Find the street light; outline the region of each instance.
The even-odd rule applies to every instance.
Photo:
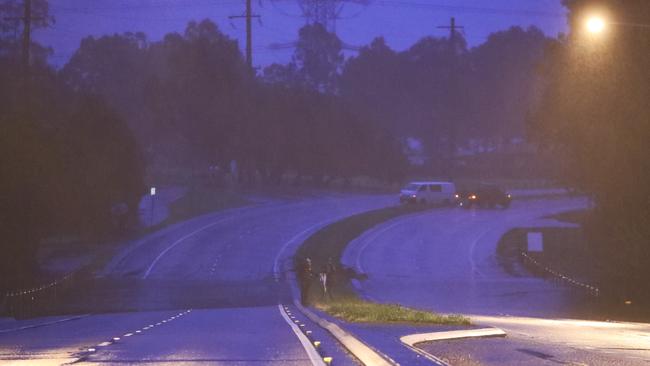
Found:
[[[593,34],[597,34],[601,33],[605,30],[606,26],[606,22],[605,21],[602,17],[598,16],[592,16],[588,18],[587,19],[585,23],[587,31]]]
[[[591,34],[597,35],[602,33],[608,30],[608,28],[618,27],[633,28],[643,28],[647,30],[650,29],[650,24],[612,21],[608,20],[607,17],[600,15],[591,15],[584,18],[584,26],[586,31]]]

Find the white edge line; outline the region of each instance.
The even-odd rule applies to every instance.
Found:
[[[295,306],[310,319],[329,332],[356,357],[366,365],[378,366],[383,365],[393,366],[386,360],[378,353],[364,343],[334,324],[322,319],[300,305],[295,296],[295,283],[291,283],[291,287]],[[280,260],[287,248],[296,241],[308,233],[326,225],[340,220],[350,215],[344,215],[339,217],[320,222],[302,231],[286,242],[284,244],[276,256],[274,263],[273,270],[274,276],[279,276],[279,270]],[[285,320],[295,331],[302,344],[303,340],[301,336],[306,338],[299,329],[288,317],[283,311],[282,304],[278,304],[279,311]],[[319,365],[324,365],[324,363],[319,363]],[[324,362],[318,357],[319,361]]]
[[[0,334],[3,333],[8,333],[23,330],[37,328],[56,324],[83,318],[90,316],[90,314],[87,314],[83,315],[72,317],[57,320],[49,322],[34,324],[16,328],[6,329],[0,330]]]
[[[275,258],[273,268],[273,274],[277,279],[280,273],[279,267],[280,261],[288,247],[303,236],[322,227],[326,225],[337,221],[348,216],[342,216],[336,218],[323,221],[311,226],[308,228],[295,235],[282,246],[279,251]]]
[[[443,366],[451,366],[450,364],[439,358],[417,347],[404,343],[403,344],[412,351],[420,355],[433,362]]]
[[[298,301],[294,299],[294,305],[306,316],[311,320],[326,330],[331,334],[363,364],[369,366],[392,366],[397,364],[393,361],[389,361],[387,355],[384,355],[374,349],[344,330],[336,324],[328,321],[320,317],[302,306]]]
[[[278,304],[278,309],[280,313],[285,321],[291,328],[301,343],[307,354],[313,366],[324,366],[326,365],[310,341],[302,332],[298,327],[298,326],[291,321],[286,314],[281,304]]]
[[[233,217],[227,217],[219,220],[215,221],[196,230],[178,239],[165,249],[155,258],[147,269],[145,273],[142,278],[145,279],[149,276],[151,272],[162,257],[168,253],[172,249],[185,240],[194,235],[213,226],[214,226],[232,218]]]
[[[388,226],[379,229],[374,232],[370,233],[369,237],[363,240],[363,243],[359,249],[357,254],[356,261],[356,267],[359,272],[364,273],[365,271],[361,263],[361,258],[363,253],[370,244],[378,237],[387,231],[399,225],[404,224],[403,219],[406,219],[406,217],[399,219]],[[383,226],[382,224],[379,225]]]
[[[165,249],[155,258],[146,271],[142,278],[142,279],[146,279],[149,275],[160,259],[165,255],[172,249],[183,241],[196,234],[204,230],[223,222],[234,218],[234,216],[230,215],[229,216],[223,217],[190,233],[178,239],[173,243]],[[246,206],[236,209],[234,209],[232,213],[237,213],[249,209],[257,207],[263,207],[261,208],[269,207],[274,208],[281,207],[285,207],[291,205],[290,203],[288,204],[282,204],[278,206]]]

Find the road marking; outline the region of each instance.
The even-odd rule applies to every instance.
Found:
[[[164,250],[155,258],[146,271],[142,278],[145,279],[149,276],[151,272],[163,256],[164,256],[171,250],[179,244],[198,233],[212,227],[217,225],[225,221],[233,219],[235,217],[231,216],[216,221],[202,227],[182,237],[174,242]]]
[[[382,234],[396,226],[403,224],[405,220],[402,218],[388,226],[374,232],[370,234],[371,238],[365,239],[358,252],[355,263],[357,270],[361,273],[365,273],[365,269],[363,267],[361,263],[361,258],[363,253],[370,244],[378,237]]]
[[[8,333],[23,330],[37,328],[56,324],[70,321],[84,318],[90,316],[90,314],[86,314],[84,315],[76,316],[57,320],[53,321],[24,326],[15,328],[5,329],[0,330],[0,333]]]
[[[275,258],[273,268],[274,279],[278,282],[280,273],[279,268],[280,259],[289,246],[306,234],[328,224],[329,223],[337,221],[343,217],[348,217],[346,216],[343,216],[332,219],[326,220],[311,226],[297,234],[289,240],[283,244]]]
[[[412,214],[402,217],[398,217],[389,221],[397,220],[388,226],[383,228],[373,230],[371,227],[370,231],[369,238],[364,240],[360,247],[356,256],[355,263],[356,269],[361,273],[365,273],[365,269],[363,267],[361,263],[361,258],[363,253],[370,244],[378,237],[385,232],[397,226],[405,223],[409,220],[418,218],[422,216],[430,215],[433,212],[427,211],[423,213]],[[383,225],[386,223],[380,223],[379,226]],[[360,235],[364,235],[363,233]]]
[[[286,314],[281,304],[278,304],[278,309],[281,315],[285,321],[291,328],[301,343],[307,354],[313,366],[322,366],[326,365],[320,357],[320,356],[310,341],[302,332],[289,318]]]
[[[294,297],[294,305],[306,316],[321,327],[325,329],[335,338],[351,353],[365,365],[370,366],[393,366],[398,364],[386,355],[371,347],[344,330],[336,324],[328,321],[320,317],[304,307]]]
[[[152,261],[142,278],[146,279],[157,264],[169,251],[187,239],[200,232],[224,222],[230,220],[240,217],[241,215],[233,216],[228,216],[220,219],[202,227],[182,237],[174,242],[165,249]],[[272,211],[277,209],[281,209],[292,205],[301,206],[301,204],[288,203],[284,204],[281,204],[277,206],[262,206],[261,210],[267,209]],[[249,211],[254,211],[253,208],[260,208],[260,206],[250,206],[234,210],[234,213],[239,213]],[[259,214],[258,210],[252,214]],[[231,247],[232,243],[229,243],[227,247]]]

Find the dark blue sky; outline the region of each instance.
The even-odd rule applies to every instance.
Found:
[[[475,46],[485,41],[490,33],[517,25],[524,27],[535,25],[552,37],[566,30],[565,10],[558,0],[406,0],[396,1],[368,0],[369,4],[365,6],[350,4],[346,6],[336,26],[339,37],[346,43],[352,45],[365,45],[378,36],[383,36],[392,48],[403,51],[419,39],[427,35],[446,36],[449,32],[436,27],[448,24],[450,17],[455,16],[458,24],[464,26],[464,32],[470,46]],[[216,22],[223,31],[238,40],[242,50],[245,43],[244,20],[229,20],[228,15],[241,15],[244,11],[244,0],[50,0],[51,9],[57,23],[49,29],[35,31],[35,39],[54,48],[55,53],[51,61],[58,66],[64,64],[78,46],[81,38],[88,35],[97,36],[128,31],[144,31],[150,40],[159,40],[164,34],[175,31],[182,32],[188,21],[209,18]],[[261,16],[261,20],[254,23],[254,63],[259,66],[277,62],[283,63],[290,60],[292,49],[273,50],[268,47],[274,43],[288,43],[296,39],[297,31],[304,23],[295,0],[253,0],[254,11]]]

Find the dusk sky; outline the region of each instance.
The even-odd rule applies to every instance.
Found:
[[[448,25],[451,17],[456,17],[458,25],[464,26],[463,32],[470,45],[475,46],[485,41],[490,33],[508,28],[515,25],[526,27],[534,25],[553,37],[567,29],[564,8],[559,0],[411,0],[394,1],[368,0],[365,6],[359,5],[354,1],[346,5],[336,25],[338,35],[347,44],[355,46],[367,45],[376,36],[383,36],[393,49],[404,50],[424,36],[446,36],[448,31],[436,27]],[[57,22],[52,27],[35,31],[35,39],[54,48],[54,54],[50,61],[59,66],[63,65],[74,52],[82,38],[89,35],[97,36],[130,31],[143,31],[151,42],[159,40],[167,33],[183,31],[188,21],[209,18],[219,25],[221,30],[239,41],[242,51],[245,46],[245,24],[243,19],[228,19],[229,15],[243,15],[245,0],[50,0],[51,11]],[[304,23],[296,0],[253,0],[253,11],[262,17],[253,24],[254,62],[255,66],[264,66],[274,62],[286,63],[290,60],[293,49],[270,49],[271,44],[288,44],[296,39],[298,30]]]

